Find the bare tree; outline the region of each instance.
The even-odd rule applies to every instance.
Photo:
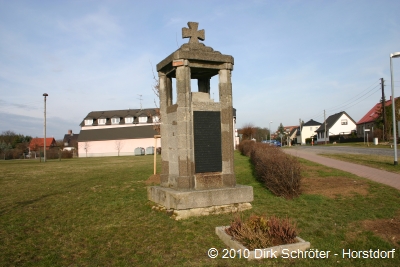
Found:
[[[255,127],[251,124],[246,124],[246,125],[237,131],[239,132],[237,133],[242,134],[242,140],[252,140],[250,139],[254,138],[256,131],[256,127]]]
[[[84,149],[86,153],[86,157],[87,157],[87,153],[90,147],[90,143],[89,142],[85,142],[84,145]]]
[[[159,104],[160,102],[160,87],[159,80],[155,75],[153,68],[152,67],[153,81],[152,89],[157,98],[158,99],[154,99],[154,103],[156,107],[155,111],[155,115],[154,115],[151,117],[157,116],[158,118],[157,122],[156,123],[154,119],[153,121],[153,128],[159,135],[160,133],[160,129],[161,117]]]
[[[120,156],[120,152],[123,146],[123,141],[119,140],[116,140],[115,143],[115,148],[118,152],[118,156]]]

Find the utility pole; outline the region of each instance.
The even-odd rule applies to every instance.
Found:
[[[380,78],[381,82],[382,99],[382,106],[383,122],[383,129],[385,129],[387,128],[386,121],[386,112],[385,105],[386,99],[385,101],[384,86],[384,79],[382,78]],[[386,136],[384,131],[383,133],[383,137],[385,141],[386,140]]]
[[[44,162],[46,162],[46,97],[49,95],[46,93],[43,94],[44,98]]]
[[[142,110],[142,96],[143,95],[139,94],[139,98],[138,98],[140,101],[140,110]]]
[[[325,146],[327,143],[326,138],[327,136],[326,135],[327,131],[326,126],[327,128],[326,123],[326,114],[324,109],[324,132]]]
[[[302,145],[302,124],[301,119],[300,117],[299,122],[300,128],[299,126],[300,132],[300,145]]]

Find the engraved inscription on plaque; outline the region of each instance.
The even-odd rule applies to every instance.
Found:
[[[195,166],[195,173],[214,172],[222,172],[222,159],[221,136],[221,126],[220,111],[194,111],[193,114],[194,146]]]

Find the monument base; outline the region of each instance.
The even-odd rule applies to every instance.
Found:
[[[176,219],[181,219],[193,216],[198,216],[228,212],[234,212],[252,208],[250,202],[253,202],[253,189],[251,186],[237,185],[235,187],[231,187],[205,190],[192,190],[182,191],[164,187],[156,186],[151,186],[147,188],[148,194],[148,199],[156,203],[164,209],[171,211],[173,216],[175,215]]]
[[[171,209],[167,210],[164,206],[158,205],[151,208],[159,211],[165,211],[172,218],[176,220],[180,220],[190,218],[188,217],[205,216],[216,214],[231,213],[244,211],[252,208],[252,205],[249,203],[238,203],[234,204],[218,206],[214,206],[202,208],[197,208],[181,210],[175,210]]]

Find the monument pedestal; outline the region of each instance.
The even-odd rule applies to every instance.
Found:
[[[244,210],[251,209],[251,203],[253,200],[253,189],[251,186],[237,185],[234,187],[228,187],[215,189],[199,190],[177,190],[170,188],[155,186],[148,187],[148,199],[158,204],[159,205],[158,209],[164,209],[170,211],[175,219],[184,219],[188,217],[197,216],[243,211]]]

